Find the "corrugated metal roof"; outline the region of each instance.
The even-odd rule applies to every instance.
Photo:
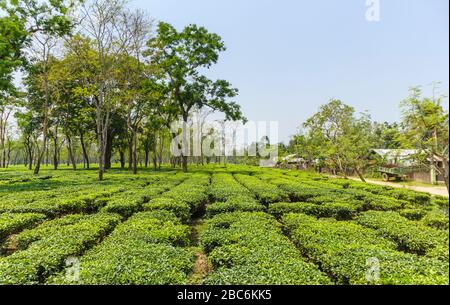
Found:
[[[372,149],[372,151],[383,157],[400,158],[406,158],[419,153],[420,152],[419,150],[409,149]]]

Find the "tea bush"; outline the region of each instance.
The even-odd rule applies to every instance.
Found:
[[[34,229],[23,233],[22,246],[29,245],[26,249],[15,252],[9,256],[0,258],[0,284],[35,284],[42,283],[44,279],[54,273],[59,271],[62,267],[66,258],[70,256],[79,256],[92,245],[96,244],[100,238],[104,236],[116,226],[120,219],[118,215],[99,213],[99,214],[84,216],[70,216],[67,223],[62,225],[66,219],[60,220],[55,223],[50,222]]]
[[[381,236],[388,238],[396,242],[401,249],[422,255],[439,246],[446,246],[442,248],[446,253],[447,261],[448,259],[448,233],[425,226],[418,222],[406,219],[395,212],[387,212],[369,211],[360,215],[357,220],[359,224],[377,230],[376,232]]]
[[[54,171],[43,168],[42,178],[17,168],[0,170],[0,241],[2,245],[0,256],[0,284],[128,284],[132,285],[173,284],[358,284],[448,284],[448,198],[329,177],[310,172],[290,171],[229,164],[225,165],[191,166],[189,174],[165,166],[159,171],[142,170],[138,175],[116,168],[109,169],[105,181],[98,182],[95,171]],[[80,261],[80,279],[65,276],[68,258]]]
[[[14,214],[6,213],[4,214],[0,214],[0,242],[7,237],[12,234],[19,231],[32,227],[42,221],[47,217],[45,215],[41,214],[26,213],[20,214]]]
[[[380,238],[378,232],[350,222],[342,222],[326,219],[318,220],[310,216],[290,213],[282,218],[291,237],[303,252],[321,266],[323,270],[333,276],[337,283],[354,285],[369,284],[401,285],[406,284],[448,284],[448,264],[436,259],[423,258],[415,255],[396,251],[396,244],[386,239]],[[379,272],[379,276],[373,277],[366,275],[371,263]]]
[[[154,211],[152,212],[144,212],[136,214],[120,225],[100,244],[85,254],[81,259],[79,277],[75,282],[69,279],[62,273],[49,279],[48,284],[87,284],[102,285],[106,284],[121,285],[125,284],[144,285],[186,284],[188,275],[192,269],[194,257],[190,250],[180,247],[189,243],[190,228],[181,224],[179,219],[173,213],[166,211]]]
[[[157,198],[152,200],[148,203],[144,205],[144,211],[164,210],[173,212],[174,214],[185,222],[188,221],[191,215],[191,207],[187,203],[183,202],[179,202],[169,198]]]
[[[238,174],[234,175],[234,176],[239,183],[240,183],[255,194],[257,198],[261,203],[266,204],[279,201],[283,201],[288,199],[286,194],[280,189],[274,185],[268,183],[263,181],[256,177]]]
[[[282,233],[280,226],[275,219],[264,213],[235,212],[235,213],[221,214],[207,221],[207,228],[200,237],[200,241],[210,258],[215,269],[205,280],[205,284],[305,284],[330,284],[330,280],[313,265],[304,261],[297,250]]]

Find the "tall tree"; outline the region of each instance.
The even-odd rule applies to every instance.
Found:
[[[448,191],[449,188],[449,112],[443,108],[442,104],[445,97],[439,96],[432,98],[423,97],[422,92],[420,87],[413,87],[410,91],[410,96],[401,103],[403,117],[402,122],[406,130],[405,135],[405,140],[411,145],[419,150],[419,154],[415,158],[419,160],[422,165],[443,176]],[[443,164],[442,168],[435,165],[440,160]]]
[[[402,137],[402,132],[398,123],[397,122],[391,123],[385,122],[383,123],[375,123],[374,130],[376,137],[377,148],[384,149],[398,149],[403,148]]]
[[[367,158],[369,150],[373,144],[374,135],[371,121],[369,116],[365,114],[361,115],[359,118],[355,117],[355,111],[353,107],[346,105],[341,101],[333,98],[328,104],[321,106],[320,110],[305,122],[303,126],[307,129],[309,137],[317,150],[317,155],[325,157],[331,164],[331,166],[338,170],[346,177],[349,170],[353,169],[364,182],[363,171],[367,164]]]
[[[99,180],[103,180],[105,168],[105,157],[106,153],[108,136],[111,120],[111,113],[115,99],[116,92],[114,92],[116,85],[116,81],[113,77],[116,69],[116,60],[118,55],[122,53],[128,41],[121,38],[124,34],[120,32],[120,24],[123,20],[125,1],[119,0],[93,0],[87,5],[83,5],[82,9],[83,29],[92,41],[91,48],[93,48],[96,56],[94,64],[98,69],[98,74],[91,78],[92,83],[89,84],[90,90],[88,90],[91,96],[89,97],[95,106],[96,116],[96,125],[98,156],[99,169],[98,176]]]
[[[12,114],[14,109],[18,106],[20,101],[17,97],[7,94],[1,95],[0,93],[0,167],[4,168],[6,167],[7,147],[6,145],[7,143],[8,119],[9,120]]]
[[[52,57],[52,50],[55,46],[56,42],[51,34],[44,33],[44,34],[35,36],[34,41],[35,41],[33,49],[34,57],[39,63],[30,68],[33,70],[32,77],[38,78],[39,86],[41,86],[43,95],[42,101],[43,101],[41,110],[43,114],[42,135],[42,149],[37,145],[37,156],[36,165],[34,171],[34,175],[39,173],[42,160],[47,149],[50,114],[51,102],[51,94],[49,84],[49,74]]]
[[[150,19],[142,12],[138,10],[130,12],[124,12],[120,38],[124,46],[123,53],[118,59],[120,67],[118,70],[119,74],[117,78],[121,89],[121,101],[127,113],[127,126],[131,135],[131,150],[132,172],[137,175],[137,165],[138,131],[144,118],[146,102],[142,93],[142,83],[145,78],[146,74],[151,73],[151,69],[145,66],[143,62],[143,52],[145,49],[147,41],[150,37],[152,23]]]
[[[30,0],[15,1],[13,0],[0,0],[0,9],[6,14],[0,18],[0,94],[0,99],[7,91],[7,95],[11,95],[16,93],[13,83],[13,73],[18,68],[26,64],[26,59],[24,53],[24,49],[30,46],[33,40],[42,35],[47,37],[65,35],[70,29],[71,23],[68,17],[69,9],[75,4],[71,1],[59,0],[46,1]],[[43,128],[43,148],[39,155],[35,169],[35,174],[39,173],[40,164],[47,141],[47,129],[48,125],[44,123]],[[45,43],[44,57],[48,57],[48,39]],[[48,112],[45,102],[43,111]]]
[[[22,48],[27,39],[27,33],[22,20],[18,16],[13,15],[9,16],[0,17],[0,93],[0,99],[4,100],[6,95],[16,92],[13,82],[13,72],[23,64],[23,59]],[[4,7],[5,3],[4,0],[0,0],[0,10]]]
[[[39,174],[41,161],[46,150],[48,139],[49,103],[49,95],[47,74],[51,48],[54,43],[52,38],[60,37],[69,33],[72,27],[72,23],[69,17],[69,11],[74,5],[74,1],[56,0],[43,1],[33,0],[23,0],[21,1],[5,0],[0,1],[0,8],[6,12],[7,16],[7,22],[0,22],[2,25],[10,28],[9,36],[15,38],[19,35],[20,39],[11,39],[17,43],[10,45],[17,50],[13,53],[17,56],[23,53],[23,49],[31,45],[38,47],[38,59],[41,63],[41,71],[43,75],[44,95],[43,111],[44,115],[44,121],[42,127],[42,148],[39,148],[37,160],[34,173]]]
[[[235,97],[238,92],[226,80],[211,81],[201,73],[203,69],[208,69],[218,61],[220,52],[224,51],[225,47],[221,37],[216,34],[208,32],[206,28],[193,25],[189,25],[179,32],[169,24],[162,22],[158,25],[157,35],[148,41],[148,54],[151,58],[152,62],[156,63],[164,73],[171,96],[171,100],[177,108],[183,121],[183,147],[181,154],[183,171],[187,172],[188,150],[186,131],[189,114],[194,108],[200,109],[206,107],[225,113],[227,119],[238,120],[244,119],[239,106],[234,102],[228,102],[228,99]]]

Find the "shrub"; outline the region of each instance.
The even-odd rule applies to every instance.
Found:
[[[446,210],[448,213],[449,207],[449,199],[444,197],[437,197],[433,199],[433,203],[440,207],[442,209]]]
[[[327,284],[331,283],[315,266],[302,260],[297,250],[291,242],[282,234],[280,226],[275,219],[264,213],[237,212],[218,215],[208,221],[206,230],[201,234],[200,239],[202,245],[208,254],[215,269],[205,280],[205,284]]]
[[[405,204],[405,202],[401,202],[400,200],[384,196],[377,196],[366,202],[366,207],[368,210],[385,211],[393,211],[398,210],[403,208]]]
[[[243,196],[239,196],[234,198],[231,198],[225,202],[218,202],[208,205],[206,211],[206,218],[210,218],[218,214],[224,213],[228,213],[237,211],[246,212],[253,212],[264,211],[266,208],[255,200],[251,198]]]
[[[109,200],[109,201],[106,205],[102,210],[103,211],[111,213],[117,213],[123,216],[128,217],[139,210],[144,202],[144,195],[139,192],[131,191],[122,194]]]
[[[164,210],[173,212],[176,216],[185,221],[189,220],[191,211],[191,207],[187,203],[183,202],[178,202],[173,199],[167,198],[157,198],[152,200],[148,203],[144,205],[144,210],[149,211]]]
[[[285,214],[292,213],[304,213],[310,215],[321,215],[321,209],[320,205],[309,203],[299,202],[291,203],[281,202],[279,203],[274,203],[269,205],[269,213],[279,218],[280,217]]]
[[[430,227],[442,230],[448,230],[449,228],[449,217],[441,213],[431,212],[430,211],[422,220],[423,224]]]
[[[379,237],[377,232],[354,223],[337,221],[328,219],[318,220],[312,217],[300,214],[288,214],[282,218],[291,237],[297,244],[304,254],[321,266],[323,270],[333,276],[338,283],[345,284],[448,284],[448,264],[435,259],[427,259],[413,255],[396,251],[396,245],[388,240]],[[371,279],[367,277],[368,263],[379,264],[380,277]]]
[[[314,216],[319,218],[322,217],[333,217],[339,220],[347,220],[351,219],[356,215],[358,210],[362,208],[362,204],[357,206],[343,202],[332,202],[320,205],[309,203],[277,203],[269,205],[269,213],[277,217],[281,217],[283,214],[292,213],[301,213]]]
[[[191,208],[192,213],[198,210],[203,204],[207,203],[209,198],[208,193],[208,188],[210,181],[209,175],[197,174],[193,174],[192,176],[180,184],[160,196],[162,198],[167,198],[172,199],[178,202],[182,202],[188,204]]]
[[[36,194],[26,194],[30,197],[17,198],[11,201],[4,202],[0,201],[0,212],[29,213],[41,213],[51,217],[62,215],[70,213],[94,212],[107,203],[104,199],[122,191],[124,189],[111,186],[101,191],[94,192],[83,188],[77,190],[77,188],[67,190],[63,189],[58,192],[49,191],[42,194],[39,192]]]
[[[216,201],[223,202],[235,197],[240,196],[252,198],[253,196],[251,192],[245,187],[238,183],[235,179],[231,174],[222,173],[220,174],[216,174],[212,175],[210,190],[210,194],[212,198]]]
[[[188,244],[190,232],[189,227],[181,224],[178,219],[173,213],[166,211],[155,211],[136,214],[117,227],[109,237],[88,252],[81,258],[80,265],[79,282],[70,282],[62,273],[49,279],[48,284],[66,284],[101,285],[106,284],[121,285],[125,284],[146,285],[187,284],[188,275],[193,268],[194,256],[190,250],[176,246]]]
[[[340,202],[332,202],[334,203],[330,203],[324,204],[322,206],[322,213],[321,217],[333,217],[337,219],[338,220],[349,220],[353,218],[362,207],[362,203],[358,206],[350,203]]]
[[[400,215],[410,220],[421,220],[427,213],[427,212],[421,209],[404,209],[399,212]]]
[[[43,221],[46,217],[45,215],[41,214],[26,213],[22,214],[15,214],[7,213],[5,214],[0,214],[0,242],[6,238],[10,235],[20,231],[24,229],[30,228]]]
[[[106,240],[109,241],[116,239],[124,240],[125,239],[134,239],[144,241],[147,243],[167,243],[176,246],[183,246],[189,244],[189,237],[191,232],[189,226],[181,224],[180,219],[172,213],[168,211],[151,211],[147,212],[141,212],[134,215],[123,224],[120,224]]]
[[[429,205],[431,202],[431,197],[429,194],[414,192],[414,191],[399,189],[394,189],[392,190],[388,190],[383,192],[383,194],[397,199],[415,203],[415,204],[420,205]]]
[[[358,218],[358,223],[366,227],[376,229],[379,235],[392,240],[396,242],[401,249],[422,255],[433,249],[440,245],[446,245],[448,253],[448,232],[445,232],[424,226],[419,222],[412,221],[404,218],[395,212],[386,212],[371,211],[361,214]]]
[[[272,203],[279,201],[283,201],[287,199],[288,195],[276,186],[263,181],[256,177],[249,176],[245,175],[237,174],[233,177],[235,177],[237,181],[243,185],[248,189],[254,193],[259,201],[264,204]]]
[[[119,216],[105,213],[100,213],[95,215],[81,216],[77,222],[72,216],[70,220],[75,222],[66,226],[54,225],[44,225],[44,229],[37,227],[34,235],[33,229],[29,235],[33,240],[26,250],[17,251],[10,255],[0,259],[0,284],[35,284],[42,283],[43,279],[59,271],[66,258],[70,256],[78,256],[91,245],[95,244],[98,240],[112,230],[119,221]],[[57,223],[61,224],[62,220]]]

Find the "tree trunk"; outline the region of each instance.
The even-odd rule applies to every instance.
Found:
[[[49,121],[49,103],[50,95],[49,97],[48,79],[48,75],[46,74],[45,73],[44,77],[45,97],[44,108],[44,112],[43,133],[43,147],[41,151],[38,150],[38,155],[36,165],[34,170],[34,174],[39,174],[41,162],[43,157],[46,150],[47,144],[48,129]]]
[[[67,141],[67,145],[69,157],[70,162],[72,163],[72,167],[75,172],[76,170],[76,162],[73,149],[72,140],[70,136],[68,135],[66,135]]]
[[[54,142],[54,149],[53,160],[54,170],[57,170],[58,168],[58,139],[55,133]]]
[[[105,145],[103,137],[104,131],[103,133],[102,127],[103,125],[101,113],[102,112],[101,105],[103,100],[102,93],[100,95],[99,101],[97,101],[96,114],[97,131],[98,143],[98,156],[99,168],[98,177],[101,182],[103,180],[104,166],[103,162],[104,152],[104,147]]]
[[[131,137],[128,142],[128,169],[131,171],[133,167],[133,142]]]
[[[365,183],[367,182],[361,172],[356,166],[355,169],[355,170],[358,176],[361,180],[361,181]]]
[[[158,135],[160,136],[157,138],[156,137],[156,141],[159,142],[159,143],[158,162],[158,169],[161,169],[161,165],[163,161],[163,155],[164,143],[164,139],[162,135]],[[158,140],[159,137],[159,141]]]
[[[119,150],[120,160],[120,165],[123,170],[125,167],[125,152],[123,150]]]
[[[32,170],[33,162],[33,151],[31,145],[31,143],[30,143],[26,145],[27,147],[27,151],[29,160],[28,169],[31,170]]]
[[[84,138],[84,134],[81,130],[80,133],[80,139],[83,155],[83,159],[86,165],[86,168],[89,169],[90,167],[90,165],[89,156],[87,152],[85,143]]]
[[[347,176],[346,170],[343,165],[342,162],[338,156],[338,158],[337,163],[340,171],[341,171],[342,174],[344,178],[345,179],[349,178]]]
[[[184,173],[187,173],[188,171],[188,157],[183,155],[182,158],[182,169]]]
[[[7,155],[6,168],[8,168],[10,164],[11,156],[11,154],[12,148],[10,144],[8,147]]]
[[[1,166],[2,168],[6,168],[6,149],[4,146],[2,149],[2,157]]]
[[[106,143],[104,155],[104,166],[105,170],[111,169],[111,165],[112,151],[113,138],[111,132],[108,132],[106,136]]]
[[[45,163],[47,167],[49,164],[49,143],[50,139],[47,139],[46,149],[45,158],[46,156],[46,161]]]
[[[189,172],[188,171],[188,150],[189,148],[187,136],[188,114],[188,113],[183,113],[183,122],[184,122],[182,130],[182,145],[181,150],[182,154],[181,158],[182,164],[182,171],[185,173]]]
[[[132,138],[133,146],[133,174],[137,174],[137,168],[138,164],[137,155],[137,132],[134,128],[133,131],[133,140]]]
[[[158,144],[156,136],[155,138],[153,150],[153,161],[154,169],[156,172],[158,165],[157,163],[158,159],[157,146]]]
[[[145,150],[144,163],[144,167],[147,168],[148,168],[149,158],[149,149],[146,145]]]
[[[443,177],[444,175],[444,180],[447,190],[447,191],[450,195],[449,188],[449,160],[444,159],[443,162],[444,168],[444,172]]]

